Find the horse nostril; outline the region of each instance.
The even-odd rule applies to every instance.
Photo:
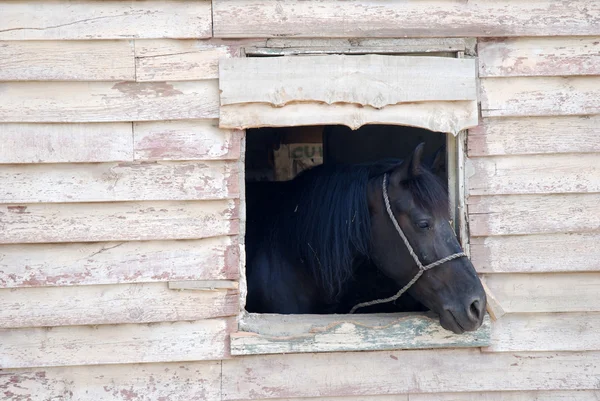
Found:
[[[478,299],[472,302],[472,303],[469,310],[471,319],[475,320],[477,321],[481,319],[482,312],[481,303]]]

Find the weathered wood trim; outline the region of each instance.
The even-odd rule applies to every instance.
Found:
[[[487,316],[481,328],[475,332],[456,335],[442,328],[436,316],[429,314],[406,314],[341,316],[273,315],[246,315],[240,323],[240,331],[231,335],[231,355],[244,355],[301,353],[362,351],[454,347],[480,347],[489,344],[490,322]]]
[[[216,201],[141,202],[85,203],[6,205],[0,206],[0,243],[8,244],[13,243],[83,242],[145,240],[192,239],[238,234],[238,202],[234,200]]]
[[[597,390],[549,391],[499,391],[487,392],[455,393],[414,394],[409,395],[409,401],[505,401],[597,401],[599,393]]]
[[[3,95],[0,99],[0,122],[97,122],[142,121],[217,118],[219,113],[219,91],[216,79],[203,81],[138,83],[132,82],[18,82],[0,83],[0,89]]]
[[[158,282],[170,280],[236,280],[239,276],[240,250],[233,235],[196,240],[70,243],[0,245],[0,288],[38,287],[60,287],[84,285]]]
[[[151,38],[208,38],[212,36],[211,0],[191,1],[177,0],[166,2],[155,0],[141,2],[103,1],[99,2],[86,0],[70,1],[67,9],[63,0],[45,0],[34,6],[30,3],[18,1],[4,2],[2,6],[3,17],[0,23],[0,40],[85,40]]]
[[[237,163],[216,161],[204,162],[166,162],[151,163],[138,162],[118,163],[86,164],[21,165],[5,166],[0,171],[0,180],[10,189],[0,196],[0,203],[28,203],[43,202],[48,203],[73,202],[142,201],[181,200],[209,200],[233,198],[239,197],[239,173]]]
[[[214,360],[229,358],[228,335],[234,325],[234,318],[195,321],[148,324],[133,324],[86,326],[73,326],[45,328],[0,329],[0,335],[3,340],[0,344],[0,368],[24,368],[54,366],[66,366],[185,361]]]
[[[62,163],[103,162],[118,162],[133,161],[132,123],[65,124],[26,124],[0,124],[0,163],[4,164],[9,163],[17,164],[24,163]]]
[[[215,37],[230,38],[263,37],[267,38],[280,37],[352,38],[357,37],[444,37],[527,36],[600,35],[600,7],[593,0],[579,1],[576,9],[570,4],[546,0],[530,3],[502,1],[491,2],[481,0],[465,2],[443,1],[395,2],[375,2],[367,0],[357,0],[343,3],[333,0],[293,0],[282,3],[274,3],[267,0],[213,0],[213,31]]]
[[[217,291],[213,292],[201,291],[171,291],[167,283],[143,283],[141,284],[125,284],[94,286],[83,286],[7,289],[0,289],[0,328],[49,327],[83,325],[189,321],[237,315],[238,309],[238,292]]]
[[[215,291],[217,292],[225,290],[238,290],[240,284],[236,281],[224,280],[198,280],[194,281],[168,281],[168,288],[171,290],[187,290],[205,292],[210,292]]]

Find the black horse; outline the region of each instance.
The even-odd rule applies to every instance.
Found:
[[[411,280],[420,270],[396,230],[384,204],[382,183],[384,174],[388,176],[387,190],[392,212],[420,261],[425,265],[462,251],[449,222],[447,192],[442,181],[421,163],[423,143],[405,161],[391,160],[359,165],[322,165],[303,172],[290,182],[247,184],[247,232],[246,239],[248,292],[246,310],[260,313],[309,314],[347,313],[355,303],[378,298],[386,291],[392,295]],[[386,306],[395,311],[429,309],[440,315],[440,322],[443,327],[456,333],[475,330],[482,324],[486,303],[485,293],[470,261],[463,256],[428,270],[395,304]]]

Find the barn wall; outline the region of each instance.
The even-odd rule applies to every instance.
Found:
[[[235,400],[266,399],[294,401],[315,397],[336,401],[596,400],[600,395],[600,299],[600,105],[600,9],[596,1],[557,2],[469,1],[390,2],[317,0],[281,2],[254,0],[103,2],[29,0],[0,2],[0,293],[0,399],[131,400]],[[505,314],[493,323],[493,344],[488,348],[230,357],[228,340],[240,306],[237,290],[170,290],[168,281],[239,280],[243,215],[241,195],[243,132],[219,129],[218,58],[235,56],[244,44],[259,44],[278,36],[330,37],[489,36],[478,43],[482,120],[468,135],[467,185],[472,259]],[[239,41],[220,38],[258,38]]]

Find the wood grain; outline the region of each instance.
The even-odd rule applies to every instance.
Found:
[[[133,41],[0,41],[0,81],[119,81],[134,81],[136,74]]]
[[[229,354],[227,336],[234,324],[234,318],[183,322],[144,324],[131,324],[88,326],[73,326],[44,328],[0,329],[0,335],[3,340],[0,344],[0,368],[23,368],[53,366],[93,365],[182,361],[215,360],[227,358]]]
[[[244,137],[244,133],[240,131],[223,129],[218,128],[218,120],[187,120],[185,121],[173,121],[139,122],[134,123],[134,156],[136,160],[238,160],[241,156],[241,143]]]
[[[470,156],[533,154],[575,153],[600,152],[600,114],[590,116],[533,117],[501,118],[485,118],[479,126],[469,129],[468,142],[468,152]]]
[[[363,37],[433,37],[536,36],[583,35],[600,35],[600,10],[597,2],[590,0],[579,0],[575,9],[571,3],[557,3],[551,0],[539,0],[534,2],[494,1],[479,0],[466,2],[429,0],[416,2],[376,2],[368,0],[356,0],[340,3],[334,0],[297,0],[275,3],[265,0],[213,0],[214,36],[232,38],[259,37],[342,37],[346,38]]]
[[[98,2],[86,0],[69,1],[69,7],[61,0],[46,0],[38,3],[15,1],[7,1],[2,3],[2,13],[4,17],[0,23],[0,40],[85,40],[151,38],[207,38],[211,36],[211,2],[202,0],[194,2],[177,0],[166,2],[155,0],[140,2],[127,2],[111,0]]]
[[[573,37],[548,37],[544,38],[522,38],[482,39],[478,41],[479,73],[481,77],[544,76],[599,75],[600,75],[600,61],[598,55],[600,51],[600,37],[585,37],[581,38]]]
[[[107,122],[130,121],[147,121],[177,119],[218,118],[219,96],[216,80],[204,80],[206,81],[145,83],[124,82],[20,82],[0,83],[0,122]]]
[[[456,393],[415,394],[410,394],[409,401],[543,401],[597,401],[600,394],[599,390],[549,391],[542,391],[508,391],[486,392]]]
[[[153,240],[180,239],[195,239],[234,234],[238,233],[238,202],[234,200],[217,201],[139,202],[94,203],[5,205],[0,207],[0,243],[92,242],[103,241]]]
[[[0,124],[0,163],[67,163],[98,162],[112,162],[133,161],[132,123],[103,123],[81,124],[25,124]]]
[[[217,161],[210,162],[169,162],[147,163],[141,162],[86,164],[20,165],[4,166],[0,172],[0,181],[5,183],[7,190],[0,195],[0,203],[36,203],[126,201],[177,200],[213,200],[239,197],[239,164]]]
[[[140,284],[127,284],[36,288],[0,289],[0,328],[48,327],[84,325],[189,321],[228,316],[235,316],[239,310],[238,301],[239,295],[233,291],[176,291],[169,289],[167,283],[144,283]]]
[[[143,283],[176,280],[214,280],[237,279],[239,275],[240,249],[235,236],[223,236],[196,240],[69,243],[0,245],[0,288],[39,287],[59,287],[100,284]]]

